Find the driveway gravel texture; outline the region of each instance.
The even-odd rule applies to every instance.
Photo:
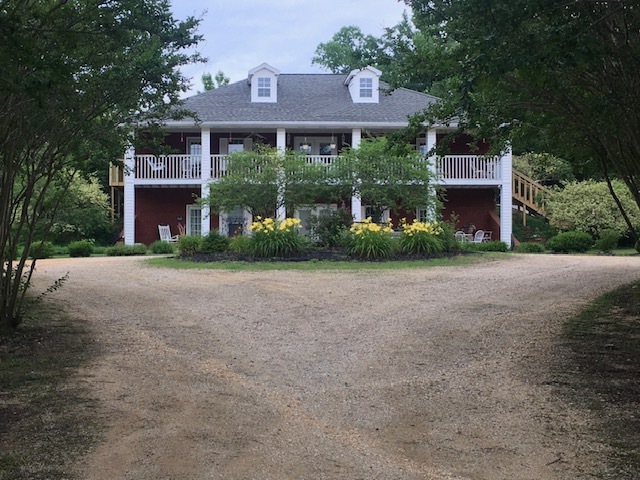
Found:
[[[568,354],[561,339],[562,324],[601,293],[640,278],[640,258],[604,256],[516,255],[474,265],[373,271],[262,271],[180,270],[152,267],[139,258],[50,259],[38,262],[34,291],[43,290],[69,271],[69,280],[48,298],[64,304],[71,315],[87,323],[96,346],[94,359],[73,378],[85,385],[99,406],[95,418],[106,425],[102,439],[75,468],[79,479],[150,479],[421,479],[510,480],[592,479],[611,451],[593,432],[590,411],[558,394],[552,378]]]

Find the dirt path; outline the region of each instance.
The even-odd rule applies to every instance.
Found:
[[[50,298],[65,301],[71,313],[89,321],[101,354],[80,376],[103,405],[99,413],[109,425],[104,439],[77,469],[84,479],[427,479],[546,480],[587,478],[606,452],[588,435],[589,415],[553,395],[550,378],[563,353],[557,341],[562,321],[600,293],[640,277],[640,258],[532,255],[475,266],[377,272],[278,272],[179,271],[146,267],[140,260],[105,258],[41,261],[36,277],[41,289],[70,270],[70,280]]]

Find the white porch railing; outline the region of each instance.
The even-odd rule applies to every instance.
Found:
[[[489,180],[498,181],[501,179],[500,168],[500,158],[496,156],[494,157],[487,157],[471,155],[448,155],[443,157],[438,157],[436,163],[436,169],[438,178],[445,180]]]
[[[135,160],[135,178],[140,179],[175,180],[178,179],[201,179],[201,157],[197,155],[162,155],[158,156],[152,155],[136,155]]]
[[[500,166],[501,162],[499,157],[487,157],[471,155],[450,155],[442,157],[438,157],[436,161],[436,169],[438,181],[453,181],[457,184],[464,184],[468,180],[469,184],[490,183],[500,182],[501,178]],[[135,155],[135,178],[147,180],[172,180],[189,180],[193,182],[199,182],[202,177],[202,166],[201,157],[197,155]],[[228,155],[211,155],[211,163],[210,180],[216,180],[222,178],[228,170]],[[323,165],[328,171],[339,156],[333,155],[308,155],[307,160],[307,165]]]

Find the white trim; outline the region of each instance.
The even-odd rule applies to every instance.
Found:
[[[202,233],[201,227],[202,223],[202,209],[200,205],[192,204],[188,204],[186,207],[186,220],[185,225],[187,235],[193,235],[192,230],[198,230],[201,237]],[[191,224],[191,213],[194,211],[200,211],[200,221],[197,228]]]
[[[124,157],[125,176],[124,181],[124,199],[123,210],[124,220],[123,224],[124,232],[124,239],[125,245],[133,245],[135,241],[135,185],[136,185],[134,172],[135,168],[135,150],[133,146],[129,146],[125,152]]]

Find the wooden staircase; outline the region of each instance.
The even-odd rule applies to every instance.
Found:
[[[515,201],[522,205],[523,215],[523,224],[526,225],[526,216],[528,211],[533,211],[545,217],[547,216],[546,205],[546,201],[553,195],[553,191],[520,172],[516,170],[512,170],[512,196]]]

